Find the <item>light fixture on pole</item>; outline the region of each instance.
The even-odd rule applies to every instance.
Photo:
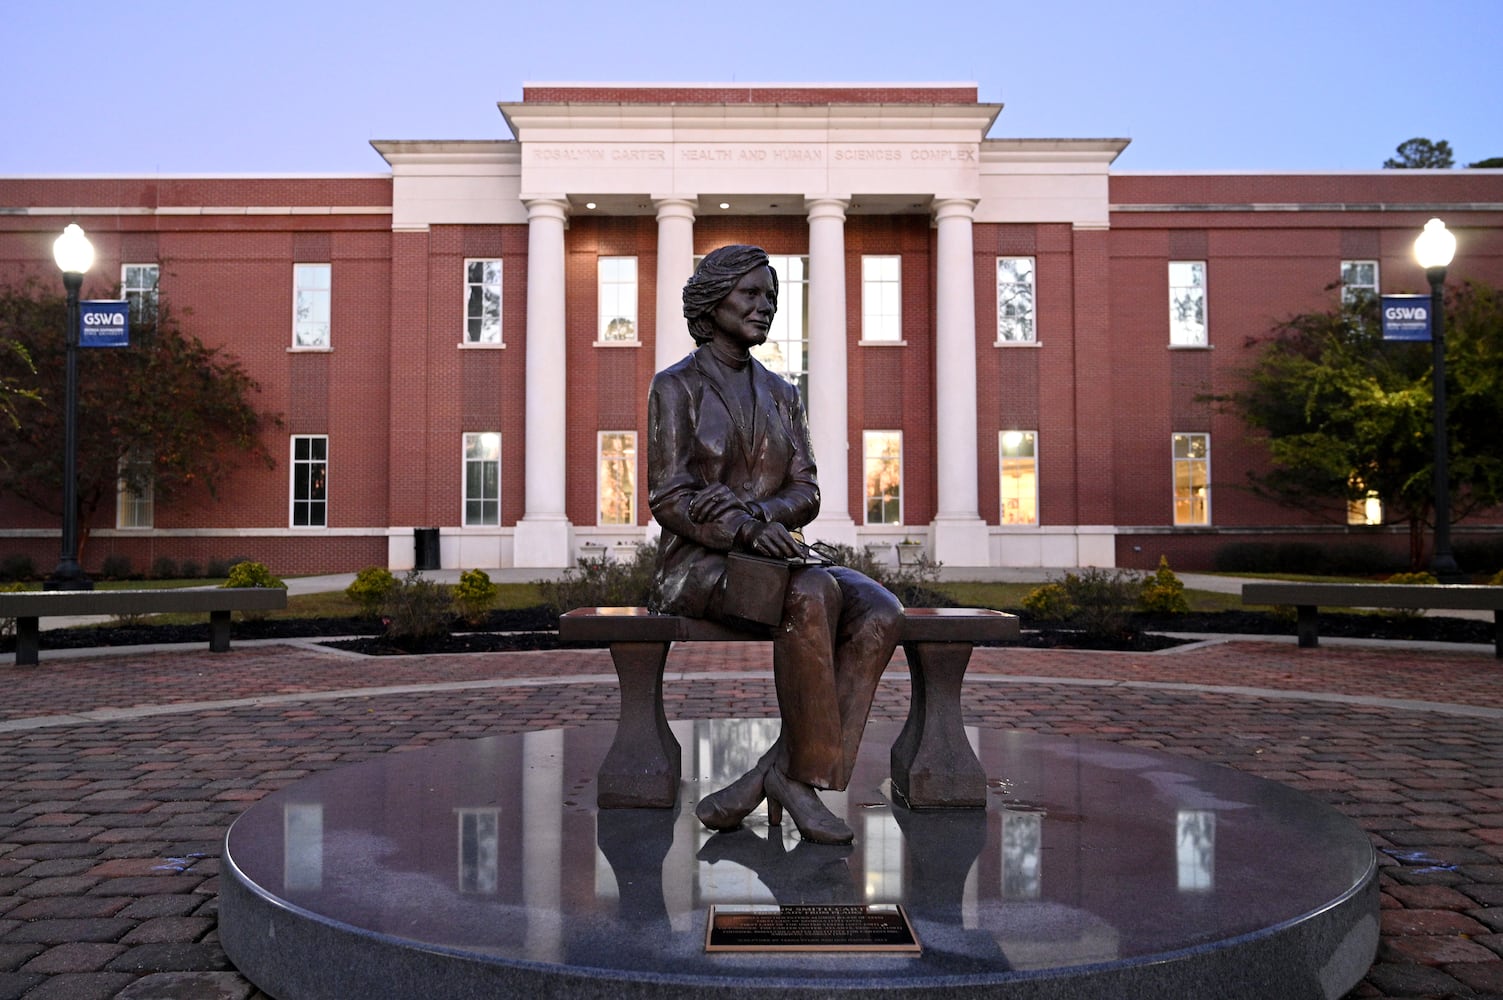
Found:
[[[1443,292],[1447,269],[1455,253],[1456,239],[1440,219],[1431,218],[1414,244],[1415,259],[1425,271],[1431,290],[1431,335],[1433,358],[1433,436],[1434,548],[1431,564],[1434,575],[1443,582],[1457,582],[1463,577],[1451,549],[1447,444]]]
[[[54,257],[63,274],[67,305],[67,325],[65,335],[65,396],[62,549],[59,564],[44,582],[44,590],[91,590],[93,585],[78,563],[77,434],[77,355],[79,339],[79,295],[84,276],[94,261],[94,249],[81,228],[73,222],[54,243]]]

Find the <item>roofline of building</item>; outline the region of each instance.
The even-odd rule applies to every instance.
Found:
[[[652,82],[523,81],[522,88],[534,87],[656,90],[671,89],[809,89],[813,90],[866,89],[951,89],[961,87],[980,88],[977,81],[958,81],[898,82],[888,81],[827,83],[823,82],[740,82],[736,81],[702,82]]]
[[[214,180],[384,180],[392,178],[390,172],[246,172],[166,173],[144,171],[116,173],[0,174],[0,181],[85,181],[108,180],[176,180],[191,181]]]

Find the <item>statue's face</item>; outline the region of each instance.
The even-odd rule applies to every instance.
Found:
[[[711,314],[716,338],[736,347],[749,349],[765,342],[776,310],[774,278],[768,267],[764,266],[748,272],[713,310]]]

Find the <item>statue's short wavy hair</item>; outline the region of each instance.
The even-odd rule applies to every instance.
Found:
[[[767,267],[772,274],[774,311],[777,304],[778,278],[766,252],[759,247],[744,245],[731,245],[721,247],[707,254],[683,289],[683,313],[688,323],[689,332],[697,344],[704,344],[713,338],[714,330],[711,315],[715,309],[745,275],[761,267]]]

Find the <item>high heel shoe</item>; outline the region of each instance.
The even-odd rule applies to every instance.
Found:
[[[847,824],[826,807],[812,787],[787,777],[772,766],[765,775],[764,786],[769,805],[769,825],[780,825],[783,811],[785,807],[804,840],[822,844],[850,844],[853,839],[853,833]]]
[[[696,804],[695,811],[697,817],[707,828],[718,831],[732,830],[740,826],[744,820],[765,798],[764,781],[767,771],[771,768],[774,754],[770,749],[752,769],[728,786],[703,798]]]

